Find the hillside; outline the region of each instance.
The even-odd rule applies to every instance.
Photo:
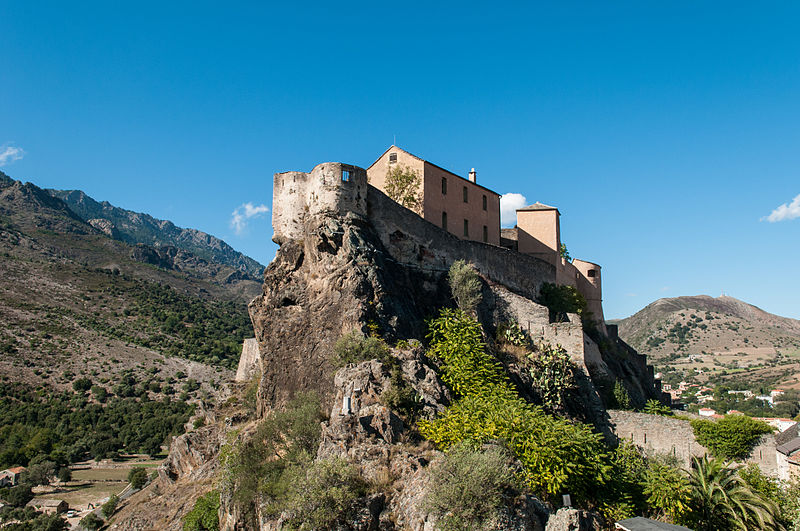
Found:
[[[75,378],[86,377],[110,390],[123,374],[131,374],[157,398],[170,393],[180,393],[180,386],[189,379],[197,380],[203,392],[213,393],[219,383],[229,378],[237,360],[242,339],[252,333],[245,303],[258,291],[258,283],[250,280],[218,281],[212,276],[204,278],[200,269],[185,271],[161,268],[140,260],[137,247],[112,239],[80,218],[61,200],[30,183],[18,182],[0,173],[0,307],[0,353],[0,380],[26,384],[30,388],[71,389]]]
[[[82,219],[113,238],[135,245],[139,244],[154,248],[176,248],[166,253],[158,253],[162,260],[167,259],[178,268],[185,267],[188,259],[196,268],[201,265],[199,260],[191,261],[186,253],[200,259],[207,268],[221,265],[233,269],[226,274],[239,273],[234,277],[260,281],[264,266],[251,258],[237,251],[220,239],[198,230],[178,227],[169,221],[157,219],[147,214],[132,211],[117,207],[106,201],[98,202],[80,190],[60,190],[48,189],[48,193],[64,201],[70,209]]]
[[[699,381],[716,383],[740,381],[742,374],[747,374],[747,385],[777,385],[798,388],[800,384],[800,321],[771,314],[755,306],[728,296],[714,297],[702,295],[661,299],[652,303],[632,316],[618,321],[620,337],[649,357],[658,369],[677,379],[695,374]]]

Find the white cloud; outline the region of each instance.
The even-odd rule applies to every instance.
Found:
[[[26,152],[21,148],[14,146],[10,144],[5,144],[0,147],[0,167],[4,166],[15,161],[23,158]]]
[[[762,218],[761,221],[767,220],[772,223],[787,220],[795,219],[800,217],[800,195],[797,195],[790,204],[785,203],[774,209],[770,215]]]
[[[247,202],[234,209],[231,215],[230,225],[234,230],[237,235],[241,235],[246,227],[248,220],[255,218],[260,217],[269,212],[269,207],[263,204],[255,206],[250,202]]]
[[[516,223],[516,210],[527,206],[527,200],[522,194],[514,193],[506,193],[501,196],[500,200],[501,222],[501,226],[506,227],[513,227]]]

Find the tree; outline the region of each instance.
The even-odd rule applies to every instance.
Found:
[[[116,494],[112,494],[109,498],[107,502],[102,505],[101,510],[103,516],[107,519],[112,516],[119,502],[119,498]]]
[[[413,211],[421,215],[422,199],[420,190],[421,186],[421,178],[416,170],[403,165],[397,165],[387,171],[384,189],[388,197],[405,207]]]
[[[67,466],[62,466],[58,471],[57,477],[60,482],[65,483],[71,481],[72,475],[71,469]]]
[[[548,308],[551,322],[563,322],[567,320],[566,313],[576,313],[580,315],[582,321],[586,321],[589,317],[586,300],[578,291],[575,287],[566,285],[559,285],[551,283],[545,283],[541,286],[538,301],[539,303]]]
[[[0,489],[0,498],[6,503],[14,507],[23,507],[34,497],[30,485],[17,485],[19,486],[8,488]]]
[[[104,522],[102,519],[97,516],[94,512],[91,512],[80,521],[80,525],[86,529],[90,531],[94,531],[98,530],[103,526]]]
[[[133,488],[138,490],[145,486],[147,482],[148,477],[146,469],[140,467],[136,467],[129,470],[127,478]]]
[[[456,260],[452,265],[449,271],[448,279],[452,294],[459,308],[464,312],[468,314],[473,313],[482,300],[480,279],[474,267],[463,260]]]
[[[739,467],[731,467],[723,460],[705,456],[701,458],[693,457],[689,477],[690,495],[689,510],[680,520],[697,531],[719,531],[739,529],[776,529],[778,509],[774,503],[765,499],[750,487],[738,474]]]
[[[43,485],[48,485],[52,477],[55,476],[56,468],[55,464],[51,461],[42,461],[35,464],[29,465],[22,476],[21,481],[32,486]]]
[[[691,420],[691,425],[698,443],[707,448],[713,456],[727,460],[742,460],[748,457],[763,435],[772,432],[773,428],[765,423],[744,415],[726,415],[717,421],[702,419]]]
[[[572,261],[571,257],[567,248],[565,244],[561,242],[560,249],[560,255],[565,261],[570,262]]]

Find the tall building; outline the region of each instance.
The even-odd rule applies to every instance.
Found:
[[[462,177],[439,166],[414,155],[396,146],[391,146],[367,169],[368,183],[386,193],[386,175],[395,168],[406,168],[421,177],[417,194],[420,207],[418,212],[424,219],[441,227],[459,238],[482,242],[494,245],[500,245],[500,194],[476,183],[477,177],[474,167],[467,178]]]

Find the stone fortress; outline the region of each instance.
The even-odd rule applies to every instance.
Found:
[[[337,163],[324,163],[317,166],[309,173],[295,171],[275,174],[273,193],[273,240],[278,244],[300,236],[306,216],[326,211],[335,211],[343,214],[370,217],[367,204],[369,186],[385,192],[387,172],[394,166],[405,166],[421,176],[418,194],[421,199],[421,218],[461,240],[483,244],[482,256],[495,250],[505,259],[512,255],[517,261],[520,254],[531,258],[534,265],[526,276],[536,277],[536,287],[544,282],[574,286],[586,299],[588,308],[602,332],[606,333],[602,305],[601,267],[591,262],[575,259],[570,262],[561,257],[560,216],[558,209],[539,203],[517,210],[517,226],[512,229],[500,229],[500,194],[478,184],[474,168],[466,179],[393,145],[366,170],[355,166]],[[495,273],[472,260],[480,271],[491,278]],[[373,218],[382,213],[373,210]],[[468,260],[473,257],[468,254],[461,257]],[[539,289],[534,289],[531,295],[536,296]]]
[[[566,261],[561,255],[559,212],[556,208],[537,203],[517,211],[517,226],[512,229],[500,229],[500,195],[478,184],[475,170],[465,179],[393,145],[367,169],[343,163],[321,163],[308,173],[293,171],[274,174],[273,191],[273,240],[280,245],[305,238],[308,220],[322,216],[352,220],[361,220],[374,228],[386,253],[384,259],[407,268],[445,273],[455,260],[462,259],[472,264],[488,282],[491,291],[484,296],[495,313],[487,319],[494,322],[513,321],[529,332],[531,338],[563,346],[577,365],[589,373],[613,380],[620,370],[628,374],[629,391],[643,400],[649,398],[665,399],[645,357],[629,347],[617,337],[615,327],[603,323],[601,266],[584,260]],[[551,322],[548,310],[535,302],[544,283],[572,285],[584,296],[600,334],[626,352],[627,361],[634,369],[609,368],[596,341],[585,334],[578,314],[569,314],[566,322]],[[421,207],[416,213],[398,204],[383,193],[387,172],[396,165],[409,168],[421,177],[418,191]]]

